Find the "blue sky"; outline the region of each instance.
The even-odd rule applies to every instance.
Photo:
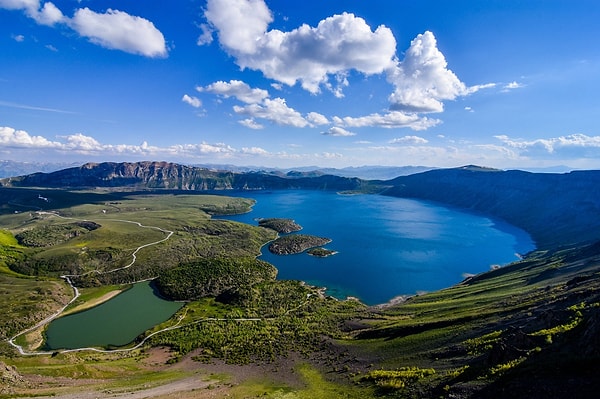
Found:
[[[161,160],[193,164],[205,163],[288,168],[311,165],[330,167],[373,165],[450,167],[472,164],[494,167],[531,169],[562,165],[577,169],[600,169],[600,95],[600,3],[595,0],[402,1],[370,0],[292,2],[288,0],[181,0],[170,2],[127,0],[55,0],[0,0],[0,160],[67,162]]]

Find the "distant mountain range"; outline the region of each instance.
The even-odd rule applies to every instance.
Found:
[[[4,187],[40,187],[63,188],[128,187],[135,189],[160,189],[201,191],[216,190],[328,189],[337,191],[350,190],[369,192],[378,192],[385,195],[434,201],[461,208],[472,210],[500,218],[529,232],[540,249],[600,240],[600,171],[576,171],[568,173],[534,173],[515,170],[505,171],[475,166],[467,166],[459,168],[430,170],[389,179],[371,180],[325,174],[327,170],[311,171],[228,171],[163,162],[136,162],[132,163],[90,163],[49,173],[37,173],[16,177],[0,179],[0,185]]]
[[[38,162],[23,162],[7,160],[0,160],[0,178],[25,175],[40,172],[51,172],[63,169],[80,165],[79,163],[60,163]]]
[[[339,168],[323,168],[316,166],[309,166],[297,168],[268,168],[256,166],[241,166],[225,164],[193,164],[192,166],[217,171],[225,171],[245,173],[250,172],[262,172],[278,174],[297,173],[299,172],[308,174],[319,175],[333,175],[345,177],[357,177],[363,179],[374,179],[385,180],[433,169],[432,167],[420,166],[367,166]],[[0,160],[0,178],[20,176],[41,172],[48,173],[68,168],[81,166],[81,163],[52,163],[30,162],[23,162],[7,160]]]

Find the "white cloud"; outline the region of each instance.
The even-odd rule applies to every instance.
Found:
[[[428,140],[419,136],[409,135],[410,136],[406,136],[398,138],[393,139],[388,143],[393,144],[424,144],[428,143]]]
[[[73,29],[81,36],[86,37],[93,43],[109,49],[114,49],[150,57],[164,57],[168,54],[164,37],[154,24],[146,19],[117,10],[109,9],[103,14],[94,12],[87,7],[76,9],[73,18],[68,18],[51,2],[45,2],[42,6],[40,0],[0,0],[0,8],[24,11],[26,15],[33,19],[39,24],[51,26],[61,22]]]
[[[28,11],[31,10],[38,11],[40,4],[39,0],[0,0],[0,8],[12,10],[24,10]]]
[[[3,146],[14,147],[41,148],[60,148],[60,143],[51,141],[41,136],[32,136],[25,131],[16,129],[9,127],[4,127],[0,126],[0,142]]]
[[[285,32],[275,29],[267,31],[267,27],[273,20],[271,13],[263,0],[208,0],[205,17],[218,33],[219,42],[224,49],[236,59],[236,63],[243,69],[248,68],[261,71],[266,77],[291,86],[299,81],[303,88],[312,93],[318,93],[322,85],[329,88],[337,95],[341,95],[341,87],[346,84],[345,79],[337,80],[333,86],[329,81],[330,76],[343,76],[346,71],[355,70],[368,75],[381,73],[392,65],[395,52],[396,41],[390,29],[382,25],[373,32],[363,19],[348,13],[333,16],[319,22],[316,28],[305,24],[289,32]]]
[[[201,24],[200,26],[201,32],[197,40],[197,45],[201,46],[202,45],[206,45],[212,43],[213,39],[212,33],[213,34],[212,30],[209,25],[205,24]]]
[[[352,132],[346,130],[340,127],[335,126],[322,133],[323,135],[336,136],[355,136],[356,134]]]
[[[388,70],[388,81],[394,85],[395,89],[389,98],[392,110],[399,110],[411,112],[443,112],[443,100],[453,100],[458,97],[471,94],[481,89],[495,86],[493,83],[468,87],[448,68],[445,56],[438,50],[436,40],[432,32],[428,31],[419,35],[412,41],[403,61],[398,62],[396,66]]]
[[[204,15],[212,26],[217,30],[219,41],[223,47],[235,54],[251,54],[257,51],[258,43],[258,39],[263,36],[269,23],[273,20],[271,13],[263,0],[208,0]]]
[[[252,118],[249,118],[241,120],[240,119],[239,123],[244,126],[254,130],[259,130],[264,128],[264,126],[253,119]]]
[[[26,38],[22,35],[15,35],[14,34],[13,39],[18,42],[23,42],[25,39]]]
[[[525,84],[517,82],[518,81],[513,81],[503,86],[501,92],[503,93],[507,93],[511,91],[525,87]]]
[[[103,146],[95,139],[91,137],[79,133],[77,134],[61,137],[66,140],[66,144],[62,145],[64,149],[71,149],[85,152],[88,151],[99,151],[103,149]]]
[[[109,49],[121,50],[129,53],[143,55],[149,57],[163,57],[167,55],[165,40],[162,33],[155,28],[154,24],[146,19],[128,14],[118,10],[109,9],[103,14],[97,13],[86,7],[75,11],[73,18],[68,22],[69,26],[82,36],[87,38],[93,43]]]
[[[259,147],[244,147],[241,149],[241,153],[245,154],[258,155],[267,155],[270,153],[269,152]]]
[[[220,95],[226,98],[233,97],[247,104],[259,103],[268,97],[269,95],[268,91],[257,88],[252,88],[244,82],[237,80],[231,80],[230,82],[218,81],[204,87],[197,87],[196,89],[200,92],[208,92],[214,94]]]
[[[236,113],[249,116],[252,118],[258,118],[265,119],[280,125],[299,127],[305,127],[309,125],[308,121],[297,111],[287,106],[285,99],[280,98],[270,99],[266,98],[262,104],[251,104],[244,106],[234,106],[233,108]]]
[[[53,24],[64,22],[65,18],[61,11],[51,2],[46,2],[40,10],[32,17],[40,24],[50,26],[55,25]]]
[[[507,84],[503,87],[504,91],[507,91],[524,87],[524,85],[515,81],[514,81]]]
[[[39,0],[0,0],[0,8],[12,10],[23,10],[27,16],[33,19],[39,24],[51,26],[57,23],[62,22],[65,18],[60,10],[51,2],[47,2],[42,5]]]
[[[306,117],[307,120],[313,125],[325,125],[330,123],[328,119],[323,115],[319,113],[315,112],[309,112]]]
[[[582,156],[590,156],[591,153],[595,156],[600,156],[600,136],[589,136],[582,134],[571,134],[573,135],[561,136],[553,138],[529,140],[519,139],[512,139],[505,135],[493,136],[509,147],[521,150],[527,152],[543,151],[549,154],[553,154],[558,152],[573,151]]]
[[[407,127],[416,130],[424,130],[437,125],[442,122],[437,119],[430,119],[426,117],[422,117],[413,113],[408,114],[400,111],[392,111],[385,114],[376,113],[360,117],[333,117],[333,122],[337,125],[349,127],[372,127],[395,128]]]
[[[202,104],[201,100],[194,96],[190,96],[186,94],[184,94],[182,98],[182,101],[186,103],[195,108],[199,108],[203,105]]]

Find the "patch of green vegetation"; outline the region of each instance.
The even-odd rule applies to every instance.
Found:
[[[505,363],[499,364],[495,366],[490,369],[488,377],[495,377],[500,376],[504,374],[510,370],[513,369],[527,359],[523,356],[516,359],[511,360]]]
[[[364,382],[369,382],[375,384],[376,386],[385,390],[393,390],[402,389],[424,378],[435,374],[435,370],[431,368],[424,369],[417,367],[404,367],[397,370],[373,370],[364,375],[359,378],[359,381]]]
[[[325,257],[333,255],[337,253],[336,251],[335,251],[320,247],[316,247],[318,248],[312,248],[307,251],[308,254],[313,256],[320,257]]]
[[[21,245],[29,247],[49,247],[63,243],[87,233],[101,227],[101,226],[94,222],[80,221],[80,222],[60,224],[48,225],[37,228],[26,230],[18,233],[15,237]]]
[[[294,281],[271,281],[255,285],[231,301],[216,308],[219,313],[213,314],[215,304],[205,299],[201,304],[191,303],[192,308],[186,314],[181,323],[182,327],[155,335],[150,339],[151,345],[165,345],[171,347],[179,357],[197,348],[203,348],[197,359],[208,361],[213,358],[219,358],[234,364],[245,364],[255,361],[272,361],[279,356],[284,356],[290,352],[295,352],[307,355],[318,348],[322,341],[323,336],[341,336],[339,329],[340,322],[351,315],[355,315],[365,310],[365,306],[355,301],[342,302],[321,297],[315,289]]]
[[[281,218],[263,218],[258,221],[259,226],[272,229],[280,233],[288,234],[289,233],[301,230],[303,228],[291,219]]]
[[[0,273],[0,313],[0,339],[7,339],[40,321],[64,305],[69,298],[70,290],[63,282],[20,278]]]
[[[254,258],[219,258],[215,259],[202,259],[192,262],[183,264],[162,272],[156,281],[156,285],[161,293],[166,297],[173,300],[192,300],[209,296],[216,297],[228,291],[235,292],[244,287],[249,287],[260,282],[275,279],[277,271],[271,264]]]
[[[310,248],[322,246],[332,241],[327,238],[301,234],[293,234],[280,237],[269,244],[269,251],[278,255],[284,255],[300,253]]]
[[[261,397],[275,399],[358,399],[373,397],[373,391],[369,388],[353,386],[329,381],[318,370],[306,363],[297,366],[294,371],[298,374],[304,386],[301,388],[293,388],[280,383],[275,383],[266,379],[246,381],[232,389],[230,396],[237,399],[255,397]]]
[[[576,327],[582,322],[583,318],[582,312],[580,312],[586,308],[585,302],[581,302],[581,303],[569,306],[568,310],[573,312],[571,319],[568,323],[560,324],[550,328],[541,329],[530,334],[532,336],[541,336],[545,337],[548,344],[552,344],[554,336],[558,335],[563,334],[568,331],[572,330]]]
[[[468,354],[472,356],[476,356],[488,351],[492,348],[494,344],[498,342],[503,331],[493,331],[493,332],[474,338],[467,339],[463,344],[468,352]]]

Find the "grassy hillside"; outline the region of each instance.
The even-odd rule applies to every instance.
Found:
[[[189,389],[189,397],[203,397],[338,398],[357,397],[415,398],[428,397],[469,398],[517,397],[530,398],[595,397],[600,385],[600,244],[549,245],[512,264],[468,279],[455,286],[436,292],[415,296],[390,306],[367,307],[354,300],[339,301],[323,296],[321,290],[296,281],[273,280],[272,268],[254,260],[261,246],[276,237],[274,230],[211,218],[211,214],[245,212],[253,202],[239,198],[172,192],[80,191],[2,188],[0,192],[0,302],[0,337],[8,338],[52,314],[72,297],[70,289],[58,276],[64,273],[83,273],[75,282],[86,290],[75,306],[82,306],[120,288],[116,285],[153,277],[183,291],[187,304],[171,319],[138,338],[150,337],[142,349],[116,354],[66,353],[37,357],[21,357],[4,340],[0,346],[0,397],[54,395],[77,392],[133,392],[189,378],[210,380],[201,391]],[[578,218],[567,228],[548,233],[554,239],[575,227]],[[256,266],[264,272],[261,279],[245,274]],[[247,377],[248,364],[259,372],[261,379]],[[18,342],[34,346],[37,337],[29,336]],[[208,289],[212,279],[219,280],[215,290]],[[168,331],[150,335],[170,326]],[[541,211],[527,220],[536,220]]]

